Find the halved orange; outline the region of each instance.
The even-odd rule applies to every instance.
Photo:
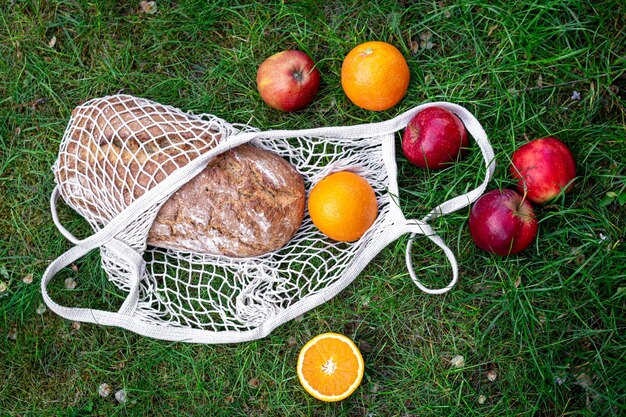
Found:
[[[335,333],[324,333],[313,338],[303,347],[299,355],[297,366],[297,372],[300,382],[306,391],[314,397],[322,401],[331,402],[343,400],[352,394],[360,384],[364,373],[364,363],[361,353],[355,344],[348,337]]]

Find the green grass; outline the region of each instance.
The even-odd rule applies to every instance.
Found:
[[[8,288],[0,296],[0,415],[87,416],[143,415],[280,416],[573,416],[624,415],[626,407],[625,324],[626,206],[606,198],[607,192],[626,193],[626,36],[626,8],[621,1],[588,2],[581,0],[531,1],[354,2],[316,1],[253,4],[183,0],[176,2],[159,1],[156,15],[138,15],[139,1],[16,1],[0,3],[0,279]],[[71,109],[84,100],[121,90],[195,112],[203,112],[263,129],[292,129],[383,121],[426,101],[446,100],[466,106],[482,122],[496,151],[498,164],[491,188],[511,186],[507,168],[511,152],[527,140],[556,134],[570,146],[577,161],[578,177],[573,192],[537,210],[541,225],[536,243],[520,255],[500,259],[474,248],[467,226],[468,209],[437,220],[436,227],[458,256],[461,282],[446,296],[426,296],[413,285],[404,265],[405,236],[387,247],[350,286],[331,301],[282,326],[265,339],[233,345],[204,346],[156,341],[119,329],[83,324],[79,329],[50,312],[36,313],[42,301],[38,283],[47,264],[69,247],[50,219],[48,199],[54,185],[51,169]],[[395,44],[408,60],[412,78],[407,95],[397,107],[376,114],[351,105],[340,88],[340,64],[352,46],[368,40],[382,40]],[[302,390],[294,370],[299,349],[311,337],[327,330],[346,334],[360,344],[366,363],[365,381],[349,399],[337,404],[319,403]],[[322,74],[322,86],[314,103],[301,113],[283,114],[268,108],[256,93],[256,67],[270,54],[289,48],[303,49],[315,59]],[[419,171],[398,154],[402,206],[407,216],[418,217],[448,197],[474,187],[482,171],[476,147],[460,164],[440,172]],[[107,282],[94,253],[54,280],[56,298],[114,311],[124,296]],[[416,269],[425,283],[440,286],[451,273],[446,260],[434,245],[420,239],[414,248]],[[67,207],[59,213],[65,226],[84,237],[90,229]],[[105,382],[128,393],[126,404],[98,396],[98,386]],[[432,49],[419,48],[421,34],[431,32]],[[466,357],[464,368],[453,368],[448,361],[458,354]],[[79,283],[75,290],[64,290],[63,279],[71,276]],[[498,372],[494,382],[485,377],[490,370]],[[21,281],[29,273],[35,277],[30,285]],[[16,340],[6,337],[16,329]]]

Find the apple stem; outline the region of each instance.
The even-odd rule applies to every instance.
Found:
[[[522,198],[516,210],[518,210],[521,208],[525,201],[527,197],[527,190],[526,183],[524,180],[524,192],[522,196]]]

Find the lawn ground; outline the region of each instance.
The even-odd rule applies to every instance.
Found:
[[[292,2],[158,1],[155,13],[142,12],[138,1],[1,1],[0,7],[0,415],[5,416],[245,416],[617,416],[626,414],[625,320],[626,200],[626,6],[623,2],[570,0],[365,2],[315,1]],[[495,257],[474,247],[467,227],[468,209],[437,220],[435,226],[456,253],[462,275],[459,284],[445,296],[425,295],[413,285],[404,264],[405,236],[387,247],[348,288],[327,303],[282,326],[264,339],[238,344],[205,346],[152,340],[120,329],[68,322],[43,308],[39,284],[46,265],[70,246],[52,223],[48,200],[54,184],[51,168],[71,110],[84,100],[120,91],[263,129],[294,129],[382,121],[428,101],[451,101],[467,107],[481,121],[495,150],[498,164],[490,189],[512,186],[507,167],[512,150],[532,139],[555,134],[570,147],[577,162],[577,178],[572,192],[536,209],[540,222],[537,241],[519,256]],[[355,46],[370,39],[392,42],[405,55],[412,74],[408,92],[399,105],[382,113],[356,108],[341,91],[340,78],[341,60]],[[327,330],[346,334],[361,347],[366,367],[363,383],[349,399],[332,405],[319,402],[303,391],[294,370],[299,349],[310,338]],[[284,114],[266,107],[256,91],[256,68],[267,56],[290,47],[304,50],[318,63],[323,85],[314,103],[302,112]],[[401,199],[407,217],[418,217],[443,200],[474,186],[482,172],[475,145],[463,161],[436,173],[416,169],[398,152]],[[107,281],[95,252],[64,273],[78,284],[67,290],[60,279],[53,287],[54,298],[76,305],[115,310],[123,296]],[[444,256],[431,244],[420,240],[413,252],[420,279],[434,287],[447,281],[450,271]],[[83,237],[90,232],[80,217],[67,208],[60,212],[62,223]],[[113,392],[105,398],[97,392],[100,384],[108,383]],[[127,401],[117,402],[113,393],[124,389]],[[451,359],[462,354],[465,365],[454,367]]]

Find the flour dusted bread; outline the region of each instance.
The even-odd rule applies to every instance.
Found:
[[[71,138],[62,145],[54,170],[60,194],[68,204],[98,227],[106,224],[133,202],[162,181],[174,171],[215,147],[223,138],[224,127],[219,119],[208,120],[146,100],[124,95],[118,95],[93,100],[75,109],[66,134]],[[291,239],[300,226],[304,214],[305,192],[302,177],[288,162],[276,154],[250,145],[241,145],[212,159],[204,170],[170,197],[161,208],[148,234],[148,245],[199,253],[243,257],[254,256],[279,249]]]
[[[302,178],[289,163],[274,153],[248,145],[242,145],[213,158],[202,172],[182,187],[162,206],[148,235],[148,244],[160,247],[187,250],[198,253],[223,254],[229,256],[254,256],[275,250],[285,245],[293,236],[302,222],[305,202],[304,184]]]

